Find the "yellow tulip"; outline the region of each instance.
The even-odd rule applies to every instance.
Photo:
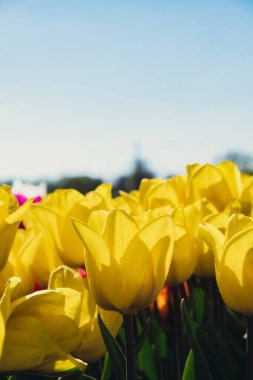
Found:
[[[242,213],[246,215],[251,216],[253,215],[252,203],[253,203],[253,175],[241,174],[242,185],[242,189],[241,200],[240,198],[242,205]]]
[[[134,190],[128,193],[124,191],[120,190],[119,192],[121,197],[123,198],[128,205],[131,213],[134,215],[139,215],[143,212],[143,208],[141,204],[140,203],[140,197],[139,192],[138,190]]]
[[[185,192],[186,176],[179,175],[174,177],[164,180],[158,178],[150,179],[142,179],[140,186],[139,191],[135,191],[128,194],[128,193],[121,191],[120,194],[124,197],[128,204],[131,210],[134,215],[138,215],[147,210],[152,210],[166,206],[170,206],[172,208],[176,207],[185,203]]]
[[[59,253],[62,261],[66,264],[73,267],[80,267],[84,266],[84,248],[82,243],[77,235],[75,230],[71,221],[71,217],[78,218],[86,223],[91,213],[95,210],[107,210],[112,206],[113,202],[111,195],[111,184],[102,184],[95,189],[95,190],[83,195],[75,190],[71,189],[65,190],[58,190],[47,197],[42,203],[55,210],[58,215],[58,231],[54,232],[58,234],[60,243],[60,251]]]
[[[202,236],[199,232],[199,223],[208,223],[214,226],[223,233],[225,233],[229,217],[232,213],[237,213],[241,211],[241,204],[238,200],[234,200],[229,202],[222,213],[219,213],[217,209],[209,202],[204,202],[209,205],[209,209],[199,208],[199,217],[197,221],[197,233],[195,237],[195,241],[194,245],[197,256],[197,261],[194,273],[201,277],[206,277],[206,278],[215,276],[215,263],[213,250],[205,243]]]
[[[26,233],[33,236],[33,243],[27,246],[25,258],[25,265],[30,267],[32,271],[33,277],[38,284],[43,288],[47,287],[49,277],[51,272],[63,263],[60,256],[59,220],[59,216],[56,211],[42,204],[37,203],[32,205],[25,219]]]
[[[57,291],[43,291],[34,293],[13,301],[18,288],[20,284],[20,279],[13,277],[7,282],[5,291],[0,303],[0,320],[1,328],[0,347],[1,351],[0,362],[0,372],[26,371],[47,372],[55,372],[74,368],[76,367],[83,371],[85,368],[85,363],[74,358],[70,353],[78,343],[79,337],[79,331],[75,322],[70,318],[65,315],[65,295]]]
[[[103,309],[118,311],[122,313],[133,313],[150,305],[156,298],[163,286],[167,276],[172,257],[174,241],[174,228],[171,218],[167,215],[156,218],[140,228],[133,217],[119,209],[113,209],[106,215],[95,211],[91,216],[93,220],[91,224],[96,225],[96,229],[78,220],[74,220],[74,225],[85,246],[85,261],[89,284],[97,304]],[[96,216],[100,221],[95,223]]]
[[[106,349],[100,330],[97,317],[99,312],[105,324],[113,336],[116,336],[122,323],[122,317],[119,313],[98,308],[92,295],[89,289],[87,278],[82,278],[79,273],[65,266],[62,266],[52,272],[50,277],[49,286],[50,289],[59,289],[66,294],[66,302],[65,311],[66,315],[71,317],[75,321],[79,328],[80,342],[74,350],[73,352],[76,357],[88,362],[100,359],[105,354]],[[74,306],[72,292],[69,292],[69,288],[76,290],[81,296],[80,300]]]
[[[0,254],[0,270],[4,267],[8,259],[9,253],[15,238],[15,236],[20,224],[32,201],[32,200],[27,201],[23,206],[19,207],[17,202],[14,197],[11,193],[10,187],[6,185],[2,185],[0,188]]]
[[[171,264],[167,278],[167,283],[171,285],[177,285],[189,279],[193,273],[196,265],[197,257],[196,253],[194,250],[194,231],[196,228],[196,215],[198,211],[193,204],[189,206],[176,208],[171,214],[172,219],[174,223],[175,229],[175,241],[173,254]]]
[[[187,166],[188,176],[187,184],[188,190],[188,202],[191,203],[200,199],[206,199],[212,202],[220,212],[224,210],[228,203],[235,199],[239,199],[241,195],[242,187],[240,171],[234,163],[229,161],[223,162],[215,166],[208,164],[203,165],[197,164]]]
[[[165,180],[164,180],[152,188],[145,197],[145,209],[154,209],[160,207],[166,206],[170,206],[174,208],[184,204],[185,200],[186,177],[182,175],[178,175]]]
[[[218,229],[211,225],[206,223],[202,225],[201,230],[203,236],[206,242],[213,250],[215,254],[215,267],[217,283],[222,297],[225,303],[232,309],[247,315],[253,315],[253,301],[252,296],[253,288],[252,267],[253,247],[253,219],[241,214],[234,214],[229,219],[225,235],[221,233]]]
[[[175,241],[173,255],[171,264],[166,282],[171,285],[177,285],[182,283],[190,278],[194,272],[197,262],[199,254],[196,245],[196,239],[198,235],[198,226],[204,215],[208,215],[217,210],[211,202],[201,200],[185,206],[176,208],[169,212],[174,223],[175,229]]]
[[[78,202],[82,200],[84,196],[78,191],[74,189],[58,189],[53,192],[46,195],[46,196],[43,200],[42,198],[41,204],[42,204],[55,210],[61,215],[63,216]]]
[[[199,233],[195,241],[195,244],[197,248],[198,253],[197,262],[194,273],[201,277],[215,277],[215,261],[213,249],[208,245],[206,243],[203,238],[201,233]],[[207,223],[217,228],[220,232],[224,234],[226,230],[229,216],[224,213],[213,213],[203,218],[202,223]]]
[[[192,205],[184,207],[180,207],[173,209],[169,206],[162,207],[151,211],[144,212],[136,218],[137,224],[141,227],[160,216],[167,215],[171,216],[174,226],[174,248],[171,262],[166,282],[171,285],[177,285],[187,280],[193,273],[196,263],[197,258],[194,248],[194,242],[195,232],[199,218],[198,219],[199,210],[196,205]]]
[[[171,217],[174,224],[175,231],[173,255],[169,271],[166,282],[171,285],[178,285],[189,279],[194,272],[199,258],[199,248],[196,243],[199,229],[198,225],[202,220],[204,216],[212,214],[217,211],[214,205],[210,202],[202,200],[189,205],[172,209],[168,206],[153,210],[153,211],[143,213],[138,219],[141,226],[158,216],[169,214]]]
[[[30,254],[32,249],[37,248],[37,240],[35,235],[31,235],[30,232],[23,229],[18,229],[17,233],[6,264],[2,270],[0,274],[0,294],[2,295],[4,292],[6,283],[10,277],[20,277],[22,281],[17,294],[18,297],[24,296],[26,294],[31,293],[34,289],[34,278],[30,261]]]

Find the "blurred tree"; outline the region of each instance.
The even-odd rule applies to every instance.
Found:
[[[88,192],[93,190],[102,183],[102,180],[97,178],[85,177],[87,176],[81,177],[82,176],[78,177],[68,177],[62,178],[57,181],[47,183],[48,189],[48,193],[49,193],[59,188],[62,189],[73,188],[79,191],[84,194]]]
[[[253,155],[241,152],[235,151],[231,151],[220,157],[217,161],[222,161],[229,160],[235,163],[242,172],[250,174],[253,174]]]
[[[139,158],[136,158],[134,162],[134,167],[132,173],[129,174],[124,176],[121,176],[115,181],[113,191],[114,195],[116,195],[119,190],[123,190],[128,192],[130,191],[138,188],[141,180],[144,178],[150,178],[154,177],[154,173],[147,167],[147,163],[143,160]]]

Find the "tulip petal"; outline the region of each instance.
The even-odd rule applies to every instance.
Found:
[[[15,298],[15,295],[18,291],[19,286],[20,288],[21,279],[17,277],[11,277],[7,282],[5,287],[5,291],[0,301],[0,308],[5,322],[7,321],[11,312],[12,307],[11,304],[13,297]]]
[[[117,300],[113,296],[115,288],[118,289],[122,288],[122,275],[120,265],[111,254],[107,245],[103,238],[98,233],[94,231],[86,224],[78,220],[72,219],[75,228],[83,242],[85,247],[85,261],[88,279],[94,297],[97,304],[106,309],[112,310],[109,305],[117,304]]]
[[[175,241],[171,264],[170,267],[166,282],[171,285],[177,285],[184,282],[184,281],[188,280],[193,273],[196,265],[197,257],[193,249],[193,240],[190,234],[182,226],[175,225]]]
[[[188,165],[187,169],[189,176],[189,201],[192,202],[197,199],[204,198],[211,200],[220,211],[224,209],[228,202],[232,200],[233,196],[230,191],[228,184],[223,176],[223,173],[216,167],[209,164],[204,165]]]
[[[125,254],[121,261],[122,269],[127,286],[124,290],[124,296],[122,301],[122,310],[129,310],[133,312],[139,309],[146,307],[154,301],[165,282],[172,257],[174,241],[174,227],[171,218],[166,215],[153,220],[144,226],[134,237],[129,244]]]
[[[79,273],[67,267],[63,266],[57,269],[51,274],[49,282],[49,289],[60,289],[64,293],[66,297],[65,304],[65,311],[66,315],[70,317],[76,321],[80,329],[80,335],[84,327],[89,323],[90,323],[95,313],[96,305],[94,300],[91,296],[90,291],[88,285],[88,280],[81,277]],[[73,295],[74,289],[79,293],[79,299]],[[74,301],[75,307],[72,306]]]
[[[139,309],[147,307],[155,298],[154,291],[154,286],[150,286],[150,284],[154,284],[153,268],[151,253],[148,248],[138,235],[130,242],[125,254],[121,260],[122,271],[123,275],[123,286],[121,290],[121,297],[119,297],[118,309],[124,313],[134,312]]]
[[[45,315],[56,316],[63,313],[65,301],[65,296],[58,291],[54,290],[41,290],[28,295],[24,297],[18,299],[12,302],[12,315],[17,315],[22,313],[25,314],[29,314],[40,313],[41,316]]]
[[[59,227],[60,221],[59,216],[56,210],[50,208],[40,203],[37,203],[32,205],[25,219],[25,224],[27,228],[32,227],[43,226],[56,244],[59,249],[61,245],[59,233]]]
[[[179,195],[171,179],[168,180],[163,182],[152,188],[148,194],[148,208],[153,209],[157,207],[161,207],[167,205],[175,207],[180,203]]]
[[[55,358],[52,354],[52,358],[50,355],[46,355],[42,365],[36,366],[35,370],[39,373],[48,373],[52,374],[52,373],[59,376],[59,374],[64,377],[66,376],[70,376],[72,371],[76,369],[77,369],[82,372],[84,372],[87,366],[87,364],[80,360],[70,355],[66,355],[61,358]]]
[[[102,183],[102,184],[98,186],[95,190],[95,192],[99,194],[106,200],[111,199],[112,185],[113,184],[107,183]]]
[[[50,289],[65,288],[71,288],[77,291],[82,292],[83,290],[83,280],[79,273],[72,269],[66,266],[60,266],[51,273],[49,280],[48,288]]]
[[[74,204],[75,204],[80,201],[84,198],[84,195],[82,194],[78,191],[74,189],[58,189],[52,193],[48,194],[42,201],[41,203],[55,210],[63,217],[70,211]]]
[[[198,226],[200,226],[200,233],[204,240],[211,249],[213,250],[215,259],[216,266],[216,270],[219,266],[219,264],[221,260],[222,254],[222,250],[224,243],[224,235],[215,227],[210,224],[206,223],[202,223]]]
[[[1,330],[0,339],[0,357],[1,357],[4,345],[6,330],[6,323],[11,313],[11,301],[13,294],[15,294],[20,285],[21,279],[16,277],[11,277],[6,284],[5,291],[0,301],[0,332]]]
[[[210,224],[214,226],[218,229],[224,234],[225,234],[227,227],[229,218],[227,214],[221,213],[214,213],[212,214],[207,216],[203,219],[204,221],[205,222]],[[226,241],[226,238],[225,239]]]
[[[227,227],[225,237],[225,243],[229,241],[234,235],[243,230],[246,230],[250,228],[253,228],[253,219],[242,214],[233,214],[229,219],[227,223]]]
[[[165,182],[163,179],[157,178],[147,179],[143,178],[145,179],[142,179],[139,188],[139,196],[140,202],[142,206],[144,211],[148,210],[149,208],[149,195],[153,188],[154,188],[158,185]]]
[[[98,210],[100,211],[96,211],[92,212],[88,220],[88,225],[95,231],[101,235],[103,235],[103,232],[108,215],[108,211],[102,210]]]
[[[110,253],[108,248],[103,238],[86,224],[79,220],[72,218],[73,224],[76,230],[84,244],[86,251],[86,261],[93,261],[89,259],[91,258],[98,263],[100,271],[103,265],[108,266],[110,265]],[[87,267],[87,262],[86,265]],[[88,272],[88,267],[87,270]]]
[[[225,245],[219,270],[220,275],[217,279],[218,285],[225,303],[232,309],[248,315],[253,315],[253,300],[251,295],[253,287],[252,268],[253,264],[253,228],[242,231],[233,236],[227,244]]]
[[[253,249],[253,227],[251,228],[240,232],[234,235],[230,240],[225,246],[221,262],[221,264],[227,267],[234,273],[235,273],[238,279],[240,286],[244,286],[244,278],[245,260],[247,259],[249,260],[248,267],[252,271],[251,264],[251,252]],[[252,283],[253,286],[253,280]]]
[[[149,223],[144,226],[138,233],[138,235],[142,241],[144,241],[146,246],[152,254],[152,259],[155,279],[161,276],[166,278],[168,272],[172,257],[174,244],[174,226],[171,217],[167,215],[165,215],[155,219]],[[163,241],[161,245],[158,250],[158,245],[160,240]],[[161,259],[163,261],[163,265],[161,268]]]
[[[57,290],[42,290],[44,291],[39,291],[12,302],[12,318],[16,318],[21,315],[37,316],[49,332],[52,339],[58,342],[58,344],[65,352],[69,352],[76,347],[79,342],[79,332],[76,323],[71,319],[65,315],[66,297],[64,293]],[[70,304],[74,305],[78,302],[80,302],[80,294],[72,289],[72,298]],[[79,297],[77,302],[75,297]]]
[[[48,332],[39,319],[27,316],[26,317],[20,316],[9,321],[2,354],[0,361],[0,371],[5,371],[26,370],[38,365],[43,361],[50,339]]]
[[[89,333],[84,334],[82,344],[76,349],[72,352],[80,358],[86,361],[91,362],[96,361],[105,354],[106,350],[105,344],[99,326],[97,319],[97,312],[95,318],[92,328],[92,331],[89,331]],[[116,312],[99,309],[99,312],[106,326],[114,338],[116,336],[122,324],[123,319],[121,315]]]
[[[121,190],[120,192],[119,190],[119,194],[122,196],[129,206],[131,210],[134,215],[139,215],[143,211],[142,207],[139,203],[139,197],[136,196],[130,193],[130,194]]]
[[[113,257],[119,262],[124,254],[129,243],[132,238],[137,231],[137,227],[135,222],[133,218],[124,211],[119,209],[113,209],[109,214],[106,222],[104,231],[103,235],[108,247],[110,248],[110,252]]]
[[[32,200],[28,200],[24,205],[20,207],[6,218],[0,225],[0,269],[2,269],[5,265],[8,259],[8,256],[13,243],[17,231],[20,223],[24,215],[30,206],[32,202]]]
[[[230,190],[233,195],[234,198],[239,198],[241,194],[242,188],[241,175],[240,171],[235,163],[231,161],[226,161],[218,164],[217,167],[222,173],[225,178]]]

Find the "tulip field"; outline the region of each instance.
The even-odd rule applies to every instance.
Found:
[[[121,191],[117,197],[112,197],[112,186],[106,182],[84,195],[73,189],[59,189],[41,198],[27,199],[21,194],[13,194],[7,184],[0,187],[0,374],[0,380],[51,379],[82,380],[253,380],[253,176],[242,173],[233,162],[227,161],[216,165],[206,164],[187,165],[185,175],[179,175],[166,179],[155,178],[142,180],[138,189],[128,193]]]

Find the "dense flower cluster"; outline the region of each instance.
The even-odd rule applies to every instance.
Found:
[[[84,371],[88,363],[100,359],[107,351],[99,328],[98,312],[113,337],[117,335],[122,324],[122,315],[132,315],[156,302],[156,309],[162,303],[167,316],[169,312],[168,300],[171,296],[168,289],[184,284],[193,277],[199,279],[215,278],[224,303],[233,310],[248,315],[253,315],[253,300],[250,296],[253,290],[252,262],[253,252],[253,177],[241,173],[233,162],[223,162],[215,166],[195,164],[187,166],[187,174],[175,176],[165,180],[157,178],[142,180],[139,189],[126,193],[122,191],[117,198],[112,197],[110,184],[104,184],[84,195],[73,189],[57,190],[34,204],[32,198],[20,205],[6,184],[0,188],[0,322],[1,326],[0,343],[0,372],[7,373],[30,371],[41,373],[63,372],[73,368]],[[166,292],[166,302],[162,301]]]

